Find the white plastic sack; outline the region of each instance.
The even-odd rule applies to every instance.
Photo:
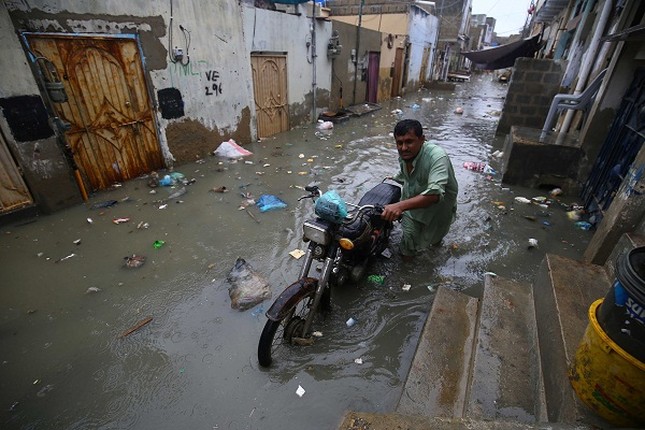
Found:
[[[245,156],[252,155],[252,152],[246,150],[240,146],[231,138],[228,142],[222,142],[213,154],[220,157],[234,159],[241,158]]]
[[[319,120],[318,125],[319,126],[317,126],[319,130],[328,130],[333,129],[334,125],[333,122],[329,121],[323,121]]]

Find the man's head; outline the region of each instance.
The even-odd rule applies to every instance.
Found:
[[[399,155],[404,161],[409,162],[413,160],[418,154],[425,140],[422,127],[419,121],[410,119],[405,119],[397,123],[394,129],[394,135]]]

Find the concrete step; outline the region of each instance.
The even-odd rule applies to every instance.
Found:
[[[635,248],[645,246],[645,236],[633,233],[624,233],[619,240],[604,265],[605,270],[610,280],[615,279],[615,272],[616,262],[619,256],[625,254]]]
[[[558,423],[522,423],[515,421],[492,421],[467,418],[427,417],[423,416],[407,415],[397,413],[383,414],[360,412],[347,412],[343,417],[338,429],[343,430],[424,430],[428,429],[437,430],[544,430],[585,430],[594,428],[589,426]]]
[[[468,378],[469,377],[476,321],[478,300],[458,292],[439,286],[428,318],[425,323],[400,401],[396,409],[397,413],[429,417],[461,417],[464,412]]]
[[[547,254],[541,264],[533,287],[543,374],[548,415],[548,421],[574,424],[581,423],[607,428],[611,427],[595,415],[578,399],[569,382],[568,370],[588,323],[587,311],[592,302],[599,298],[604,297],[611,283],[606,274],[604,267],[582,262],[551,254]]]
[[[467,417],[475,419],[485,419],[512,420],[516,422],[531,423],[546,421],[546,412],[539,353],[532,289],[530,285],[499,277],[486,276],[480,311],[471,381],[466,412]]]

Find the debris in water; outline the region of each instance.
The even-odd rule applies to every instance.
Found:
[[[117,218],[113,219],[113,223],[118,225],[119,224],[126,223],[130,221],[130,218],[128,217],[124,217],[120,218]]]
[[[89,224],[92,224],[93,222],[92,218],[88,218],[86,219]]]
[[[55,263],[57,263],[61,261],[64,261],[73,257],[77,255],[74,253],[72,253],[55,261]]]
[[[106,200],[108,201],[99,202],[94,204],[89,208],[92,209],[108,208],[117,204],[119,202],[115,200]]]
[[[361,358],[356,358],[354,361],[355,363],[360,365],[363,364],[363,359]]]
[[[92,293],[96,293],[101,291],[101,289],[97,287],[90,287],[86,290],[86,294]]]
[[[163,245],[164,247],[165,241],[161,240],[157,240],[153,242],[153,247],[156,249],[160,249]]]
[[[271,292],[269,284],[267,280],[253,269],[251,265],[242,258],[238,258],[226,279],[232,284],[228,290],[231,301],[231,308],[243,311],[252,307],[271,297]]]
[[[295,259],[300,259],[305,253],[306,252],[300,249],[296,249],[288,253]]]
[[[529,249],[534,248],[538,248],[538,240],[534,238],[529,238],[528,241],[528,247]]]
[[[302,397],[305,393],[306,392],[303,387],[302,388],[299,384],[298,387],[296,391],[296,394],[300,397]]]
[[[77,239],[72,242],[76,245],[80,245],[81,241],[81,239]]]
[[[351,327],[355,325],[357,321],[355,319],[350,317],[346,322],[346,326],[349,327]]]
[[[148,317],[140,321],[134,326],[124,332],[120,335],[120,338],[123,338],[129,335],[138,330],[149,323],[153,320],[153,316],[148,316]]]
[[[133,254],[132,256],[128,256],[124,257],[125,262],[125,266],[129,268],[136,268],[140,267],[145,263],[146,259],[146,257]]]
[[[219,186],[221,187],[216,187],[211,189],[210,191],[218,193],[224,193],[228,192],[228,190],[226,186]]]
[[[409,284],[404,284],[402,287],[402,291],[407,292],[411,289],[411,285]]]

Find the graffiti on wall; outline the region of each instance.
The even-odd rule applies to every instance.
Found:
[[[205,88],[206,88],[206,96],[217,95],[222,95],[222,83],[220,80],[220,75],[218,71],[214,70],[210,70],[205,72],[205,74],[208,84]]]
[[[207,96],[218,96],[222,94],[223,90],[223,84],[221,80],[221,76],[219,71],[212,68],[207,60],[195,60],[187,64],[173,63],[170,67],[171,83],[174,77],[182,78],[191,78],[200,79],[205,78],[206,82],[205,90],[204,94]]]

